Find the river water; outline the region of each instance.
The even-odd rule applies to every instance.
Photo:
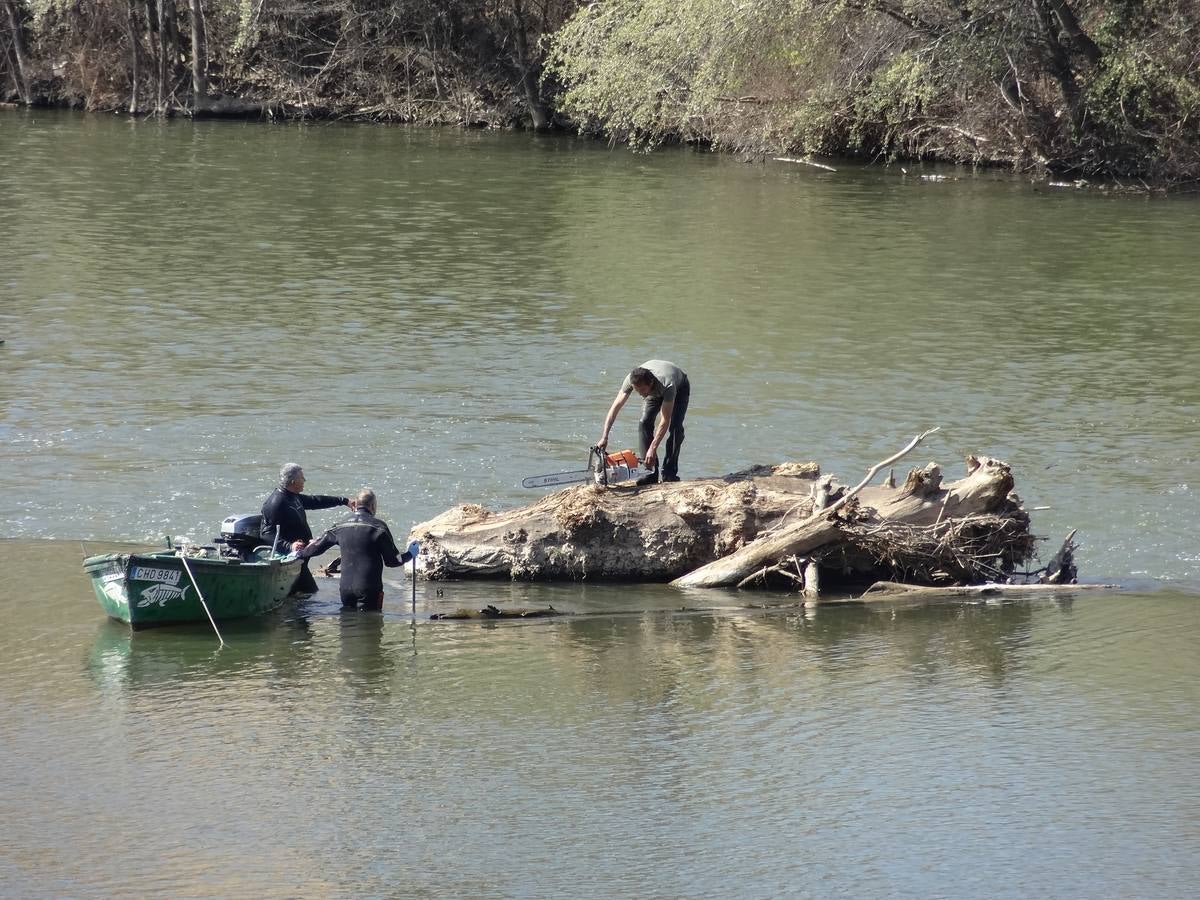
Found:
[[[1200,889],[1200,547],[1197,542],[1200,205],[1038,186],[995,173],[837,165],[837,172],[673,150],[646,156],[559,137],[332,125],[152,122],[44,112],[0,114],[0,741],[6,764],[0,799],[0,891],[17,896],[203,895],[208,896],[1188,896]],[[1080,580],[1121,586],[991,602],[898,603],[753,609],[734,591],[682,595],[664,586],[419,584],[414,618],[405,580],[392,582],[385,615],[341,614],[331,587],[260,622],[226,626],[223,649],[205,628],[134,633],[102,618],[78,561],[117,542],[160,543],[166,533],[205,541],[229,512],[256,511],[282,461],[301,461],[313,492],[345,493],[370,484],[397,533],[461,501],[503,508],[532,499],[521,477],[580,466],[625,370],[651,356],[678,361],[694,382],[682,476],[719,474],[757,463],[813,459],[848,483],[933,424],[942,428],[897,469],[935,459],[955,479],[970,452],[1006,459],[1049,551],[1078,527]],[[430,623],[428,613],[489,604],[563,610],[561,619]],[[625,411],[613,445],[634,445],[635,413]]]

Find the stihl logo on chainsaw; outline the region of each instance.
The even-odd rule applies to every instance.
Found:
[[[636,453],[632,450],[624,450],[609,454],[596,447],[591,447],[587,469],[529,477],[522,480],[522,486],[528,488],[547,487],[584,482],[591,479],[598,485],[610,485],[638,479],[653,472],[639,463]]]

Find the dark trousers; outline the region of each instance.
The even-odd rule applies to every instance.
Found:
[[[682,384],[678,386],[664,452],[660,456],[660,476],[665,479],[674,479],[678,477],[678,464],[680,449],[685,436],[684,421],[690,398],[690,381],[685,377]],[[648,397],[643,400],[642,414],[639,424],[639,456],[644,459],[656,428],[656,423],[662,404],[662,398]]]
[[[341,590],[340,594],[343,609],[353,609],[360,606],[366,610],[378,611],[383,609],[384,593],[381,589],[379,592],[369,591]]]

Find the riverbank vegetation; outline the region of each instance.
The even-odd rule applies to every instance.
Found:
[[[540,39],[562,25],[578,7],[574,0],[398,0],[50,0],[0,0],[0,90],[15,101],[144,114],[241,115],[293,118],[353,118],[473,126],[505,126],[524,122],[540,129],[550,124],[548,101],[542,97]]]
[[[1007,165],[1021,171],[1182,187],[1200,182],[1200,18],[1192,0],[576,0],[0,0],[0,93],[12,101],[156,114],[247,114],[274,117],[339,117],[496,127],[573,128],[642,149],[677,139],[756,154],[848,154],[883,160],[920,159]]]

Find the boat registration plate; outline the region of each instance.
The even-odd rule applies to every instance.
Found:
[[[179,583],[181,575],[180,570],[143,566],[136,566],[131,569],[131,580],[159,582],[174,585]]]

